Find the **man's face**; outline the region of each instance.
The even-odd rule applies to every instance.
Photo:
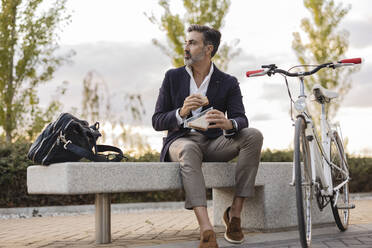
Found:
[[[193,31],[188,33],[187,33],[184,50],[184,59],[185,65],[189,66],[194,64],[197,62],[201,61],[205,58],[207,50],[207,46],[204,45],[203,38],[203,34],[199,32]]]

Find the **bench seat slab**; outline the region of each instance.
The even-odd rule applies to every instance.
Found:
[[[258,172],[256,180],[255,196],[251,198],[246,198],[242,214],[242,227],[252,230],[267,231],[273,231],[293,228],[297,226],[297,211],[296,204],[295,187],[289,185],[292,175],[292,163],[261,163]],[[213,188],[213,204],[214,226],[223,226],[222,217],[223,213],[233,200],[234,192],[234,188]],[[335,223],[330,205],[320,212],[315,197],[312,202],[312,221],[313,225]]]

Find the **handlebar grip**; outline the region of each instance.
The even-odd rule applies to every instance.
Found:
[[[262,68],[261,70],[247,71],[246,74],[247,77],[260,76],[265,75],[261,72],[265,72],[264,71]],[[255,75],[256,74],[258,75]]]
[[[350,59],[344,59],[337,62],[340,63],[349,63],[356,64],[360,64],[362,63],[362,59],[360,58],[354,58]]]

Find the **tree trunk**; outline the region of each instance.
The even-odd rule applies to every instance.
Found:
[[[6,142],[11,144],[12,140],[12,136],[11,134],[15,126],[13,122],[16,121],[12,119],[13,111],[13,102],[15,93],[14,78],[14,60],[16,40],[17,39],[16,34],[16,25],[17,7],[20,3],[15,3],[12,15],[11,22],[10,27],[11,25],[11,33],[9,39],[10,43],[9,44],[9,63],[7,85],[7,90],[5,96],[5,102],[6,106],[4,127],[6,135]]]
[[[12,141],[11,133],[7,131],[6,132],[6,143],[10,144]]]

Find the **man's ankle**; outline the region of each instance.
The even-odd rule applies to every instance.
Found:
[[[239,218],[240,220],[241,216],[241,212],[236,209],[232,206],[231,207],[229,213],[229,220],[230,222],[232,218],[235,217]]]
[[[208,225],[204,226],[200,226],[200,236],[202,236],[202,235],[205,231],[210,230],[214,231],[212,226]]]

